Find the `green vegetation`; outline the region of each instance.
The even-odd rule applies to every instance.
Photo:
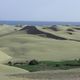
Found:
[[[22,64],[23,63],[16,64],[11,65],[17,67],[27,70],[28,70],[32,72],[38,71],[51,70],[66,70],[74,68],[80,68],[80,59],[78,60],[74,60],[60,61],[55,62],[53,61],[39,61],[39,62],[35,60],[32,60],[28,63],[24,63]],[[9,64],[8,64],[8,65],[12,66]]]
[[[34,59],[35,60],[31,60],[28,64],[29,65],[38,65],[40,63],[38,61]]]

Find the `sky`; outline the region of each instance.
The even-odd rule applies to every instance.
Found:
[[[70,21],[75,22],[80,22],[80,0],[0,0],[0,20],[17,20],[32,21],[65,21],[70,22],[68,21],[72,22]]]

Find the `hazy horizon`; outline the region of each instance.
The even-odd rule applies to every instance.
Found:
[[[48,21],[63,22],[80,22],[80,12],[79,7],[80,9],[80,0],[0,0],[0,21],[2,20],[6,20],[11,21],[9,20],[14,21]]]

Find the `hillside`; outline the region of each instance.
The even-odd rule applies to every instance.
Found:
[[[80,48],[79,50],[80,46],[80,42],[67,40],[63,40],[57,39],[57,41],[54,36],[55,34],[56,35],[58,36],[56,37],[60,37],[54,30],[52,35],[51,33],[49,30],[47,33],[49,32],[51,34],[54,38],[50,38],[38,35],[40,33],[38,33],[33,30],[34,33],[36,33],[36,34],[30,33],[29,34],[25,28],[24,28],[18,31],[16,31],[12,34],[10,34],[6,36],[2,36],[0,39],[0,47],[2,51],[6,53],[10,56],[15,59],[16,58],[20,58],[29,60],[33,59],[42,60],[64,60],[80,58]],[[40,27],[37,27],[37,29],[41,30]],[[75,32],[78,34],[79,34],[79,32]],[[54,35],[53,34],[54,32],[55,33]],[[78,36],[79,35],[75,36],[78,37]],[[68,38],[67,35],[66,38]],[[63,36],[62,38],[64,38]],[[44,57],[45,55],[45,59]],[[32,28],[31,29],[32,31]],[[63,30],[62,31],[63,33]]]
[[[69,40],[76,41],[80,41],[80,35],[79,37],[80,33],[80,30],[74,28],[77,26],[64,26],[58,25],[60,26],[57,26],[58,31],[53,30],[54,27],[55,29],[54,25],[53,27],[37,27],[39,30],[53,34],[58,36],[61,37],[65,38]]]
[[[59,77],[60,77],[62,77],[61,79],[61,80],[65,80],[63,79],[66,78],[66,76],[69,76],[69,79],[74,78],[74,79],[79,78],[79,76],[75,78],[73,77],[80,73],[77,69],[73,69],[66,71],[67,70],[60,71],[63,73],[59,76],[59,74],[61,74],[57,72],[59,71],[47,72],[35,72],[31,73],[22,69],[10,66],[7,66],[2,63],[6,62],[10,60],[16,61],[23,61],[35,59],[41,61],[55,61],[70,60],[79,59],[80,57],[80,41],[79,43],[80,38],[79,33],[80,35],[80,30],[76,29],[77,27],[73,26],[75,27],[60,26],[59,24],[56,30],[55,29],[51,27],[46,27],[42,26],[40,27],[36,26],[30,27],[32,26],[26,26],[21,28],[8,25],[0,25],[0,79],[5,80],[5,79],[10,80],[24,80],[28,79],[33,80],[31,79],[35,80],[36,76],[40,76],[36,79],[43,80],[44,77],[41,75],[45,75],[46,78],[44,79],[47,79],[47,76],[50,72],[53,77],[53,74],[55,79],[55,80],[59,80]],[[58,74],[58,78],[54,75],[56,74]],[[6,72],[6,75],[9,75],[9,76],[5,76],[5,74]],[[41,77],[43,78],[39,79],[39,77]],[[71,78],[71,76],[72,74],[73,76]],[[65,77],[63,78],[62,75],[63,76]],[[13,75],[10,74],[15,74]],[[68,75],[69,73],[70,75]],[[71,33],[73,34],[70,34]]]

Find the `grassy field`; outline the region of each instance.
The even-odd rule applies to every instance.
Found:
[[[19,34],[13,34],[6,36],[0,38],[0,48],[2,51],[6,53],[10,56],[14,58],[26,58],[28,60],[34,59],[41,60],[64,60],[68,59],[67,60],[80,58],[80,52],[79,54],[80,50],[80,44],[79,42],[71,41],[65,40],[67,41],[63,40],[57,40],[44,38],[32,35],[24,34],[25,33],[21,33]],[[45,59],[44,57],[45,55]]]
[[[20,61],[22,61],[35,59],[39,61],[57,61],[70,60],[79,59],[80,57],[80,42],[68,40],[58,40],[45,37],[41,37],[37,35],[34,35],[28,34],[24,31],[17,31],[21,28],[15,27],[13,27],[9,25],[0,25],[0,73],[1,71],[0,79],[2,74],[3,75],[2,80],[6,80],[5,79],[9,80],[13,79],[11,80],[19,80],[19,79],[23,80],[27,80],[27,78],[29,78],[35,80],[34,75],[36,75],[37,74],[37,76],[41,75],[40,78],[43,74],[47,76],[49,73],[42,72],[40,73],[38,75],[36,71],[36,73],[29,73],[28,75],[27,71],[26,71],[22,69],[10,66],[5,66],[7,65],[1,64],[3,63],[10,59],[10,60],[17,61],[15,60]],[[60,26],[60,31],[53,31],[49,29],[43,29],[43,27],[37,27],[37,29],[42,31],[47,32],[51,34],[54,34],[58,36],[64,37],[69,39],[73,39],[80,40],[80,31],[75,29],[74,28],[75,32],[73,32],[73,35],[67,34],[66,31],[68,27],[64,26],[66,27]],[[74,68],[72,71],[71,69],[71,72],[64,71],[59,77],[60,72],[59,74],[58,72],[58,78],[56,77],[52,77],[56,79],[53,80],[60,80],[60,76],[61,78],[61,80],[65,80],[63,79],[70,75],[69,79],[67,80],[77,80],[75,79],[79,80],[79,74],[78,76],[76,75],[80,73],[78,72],[74,72]],[[15,74],[16,72],[16,74],[23,73],[22,75],[23,77],[19,76],[21,77],[11,77],[3,76],[5,75],[1,73],[6,73],[10,75],[11,73]],[[52,74],[52,76],[55,74],[53,70],[50,75]],[[32,78],[28,77],[28,76],[32,76]],[[77,76],[76,78],[72,76]],[[27,76],[25,76],[26,73]],[[44,78],[46,79],[45,76]],[[42,79],[44,80],[43,77]],[[66,80],[68,79],[64,79]]]

